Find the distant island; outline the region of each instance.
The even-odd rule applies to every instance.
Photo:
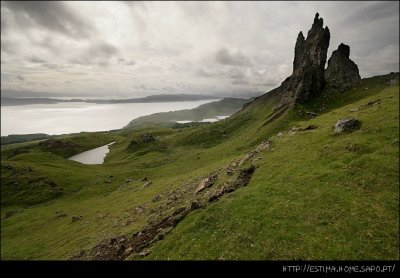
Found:
[[[145,103],[168,102],[195,101],[214,99],[220,99],[215,96],[194,94],[196,95],[180,94],[165,94],[163,95],[152,95],[140,98],[120,99],[85,99],[79,98],[63,99],[35,97],[34,98],[24,97],[23,98],[13,97],[6,96],[1,98],[1,106],[16,106],[20,105],[41,104],[50,104],[72,102],[80,102],[100,104],[108,104],[131,103]]]

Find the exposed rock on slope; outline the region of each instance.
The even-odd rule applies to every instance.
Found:
[[[305,39],[303,34],[300,30],[300,34],[299,32],[296,42],[295,51],[295,56],[293,64],[293,71],[300,67],[302,60],[304,52],[305,46]]]
[[[318,12],[315,16],[313,26],[308,32],[305,42],[302,39],[302,33],[300,33],[297,39],[295,50],[294,69],[292,76],[282,84],[281,104],[284,104],[296,102],[305,102],[311,97],[318,94],[322,89],[324,85],[324,69],[326,61],[330,37],[330,33],[328,27],[323,28],[323,19],[319,17]]]
[[[292,106],[296,103],[302,103],[306,102],[311,98],[320,94],[325,86],[337,89],[348,89],[357,84],[361,80],[357,65],[349,59],[350,47],[344,44],[340,44],[337,50],[332,53],[332,57],[329,59],[327,71],[325,67],[330,38],[330,32],[328,27],[323,28],[323,19],[316,13],[311,29],[309,29],[306,40],[302,32],[298,34],[295,47],[295,56],[293,62],[293,74],[284,80],[278,88],[272,90],[255,100],[254,102],[265,101],[272,96],[277,96],[279,100],[279,105],[278,109],[288,108]]]
[[[325,79],[326,85],[332,88],[337,89],[348,89],[356,85],[360,82],[361,78],[359,72],[358,66],[349,58],[350,52],[350,46],[341,43],[337,50],[333,51],[332,55],[328,62],[328,66],[325,72]]]

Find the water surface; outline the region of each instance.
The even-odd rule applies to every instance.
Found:
[[[109,151],[109,146],[115,143],[116,142],[113,142],[106,145],[90,150],[74,155],[67,159],[75,161],[85,164],[103,164],[105,158]]]
[[[87,131],[104,131],[121,128],[125,126],[132,120],[141,116],[149,115],[154,113],[196,108],[203,104],[219,100],[209,100],[174,102],[148,103],[105,104],[85,103],[80,102],[72,103],[40,104],[13,106],[1,106],[1,136],[13,134],[21,134],[44,133],[52,135],[72,133]]]
[[[215,117],[203,119],[200,121],[198,121],[199,122],[212,122],[210,123],[214,122],[224,119],[228,118],[230,116],[215,116]],[[197,121],[186,120],[181,120],[183,121],[174,121],[181,124],[182,124],[194,122],[197,122]]]

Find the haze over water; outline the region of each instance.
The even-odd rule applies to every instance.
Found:
[[[154,113],[195,108],[206,103],[217,101],[216,99],[213,100],[189,101],[181,102],[145,103],[110,104],[74,103],[41,104],[12,106],[1,106],[1,136],[6,136],[12,134],[21,134],[44,133],[54,135],[79,132],[84,131],[104,131],[121,128],[125,126],[132,120],[141,116],[149,115]]]

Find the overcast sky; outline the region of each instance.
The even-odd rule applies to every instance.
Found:
[[[147,95],[171,93],[202,94],[229,96],[250,96],[265,92],[279,85],[292,71],[295,41],[300,30],[306,35],[312,24],[315,13],[319,12],[331,33],[328,59],[341,42],[351,46],[350,58],[357,63],[363,78],[399,70],[399,2],[198,2],[13,2],[1,1],[1,82],[2,92],[13,90],[36,96],[41,92],[62,96],[138,97]]]

